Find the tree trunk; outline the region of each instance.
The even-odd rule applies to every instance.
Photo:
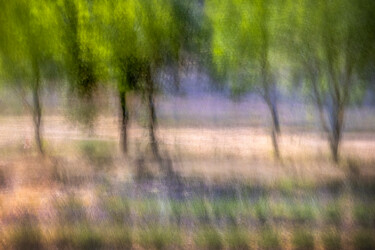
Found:
[[[160,157],[158,145],[155,133],[155,128],[157,125],[157,121],[154,102],[154,94],[155,88],[151,73],[151,66],[148,66],[147,72],[146,75],[146,85],[147,83],[146,91],[147,91],[146,95],[149,114],[148,128],[149,132],[149,136],[151,147],[154,156],[158,160],[162,158]]]
[[[39,75],[37,75],[37,78],[35,83],[33,87],[33,118],[34,126],[35,140],[40,154],[44,155],[44,151],[41,136],[41,108],[39,92],[40,90],[40,82]]]
[[[272,141],[275,157],[278,159],[280,159],[280,155],[278,143],[278,136],[280,133],[280,127],[278,114],[276,105],[274,101],[269,98],[269,94],[267,98],[266,96],[266,102],[269,108],[271,114],[272,120]]]
[[[126,104],[126,92],[124,91],[119,91],[119,95],[121,108],[121,123],[120,130],[121,136],[120,141],[122,153],[125,155],[128,153],[128,147],[127,128],[129,116],[128,118],[128,112]]]
[[[332,155],[334,162],[338,163],[339,159],[339,154],[338,150],[342,135],[342,129],[344,117],[344,109],[342,104],[338,103],[336,103],[331,113],[331,129],[330,146]]]

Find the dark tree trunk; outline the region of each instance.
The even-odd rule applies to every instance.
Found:
[[[35,140],[40,154],[44,155],[44,151],[41,136],[41,114],[42,116],[41,109],[40,98],[39,94],[40,88],[40,82],[39,75],[37,75],[36,81],[33,87],[33,118],[34,126]]]
[[[120,130],[121,136],[120,141],[122,153],[126,155],[128,152],[128,142],[127,133],[128,119],[129,119],[128,115],[128,111],[126,103],[126,92],[124,91],[119,91],[120,102],[121,108],[121,123]]]
[[[280,133],[280,126],[278,113],[277,108],[275,101],[270,98],[268,94],[266,98],[266,102],[271,114],[272,120],[272,141],[274,153],[276,158],[279,159],[280,159],[280,154],[278,142],[278,136]]]
[[[330,143],[330,147],[333,159],[336,163],[339,161],[339,154],[338,150],[339,148],[339,144],[341,140],[342,135],[342,131],[344,116],[344,109],[342,105],[338,103],[336,103],[331,113],[331,130]]]
[[[148,129],[151,148],[153,154],[158,160],[161,159],[159,151],[158,143],[156,137],[155,133],[155,129],[157,125],[157,121],[154,102],[154,94],[155,88],[151,73],[151,66],[148,66],[148,68],[146,74],[146,88],[147,94],[146,92],[147,103],[149,114]]]

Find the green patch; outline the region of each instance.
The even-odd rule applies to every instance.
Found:
[[[322,240],[324,248],[324,249],[329,250],[338,250],[342,249],[341,235],[338,232],[334,231],[329,231],[322,235]]]
[[[375,249],[375,240],[374,233],[373,231],[363,230],[365,231],[360,231],[355,234],[353,238],[353,245],[354,249],[361,250],[370,250]]]
[[[314,242],[314,238],[312,233],[311,232],[304,229],[298,229],[293,233],[292,240],[293,249],[298,250],[313,250],[315,245]]]
[[[216,250],[223,249],[224,245],[223,240],[221,236],[215,229],[207,227],[208,228],[200,229],[200,230],[195,236],[195,242],[198,248],[201,249]]]
[[[261,231],[259,239],[258,244],[261,249],[268,250],[273,250],[282,249],[281,244],[280,237],[278,233],[271,228],[266,228]]]
[[[174,249],[181,246],[182,238],[179,229],[175,228],[156,226],[158,227],[154,227],[148,228],[144,230],[139,233],[139,244],[143,247],[147,249],[155,249],[159,250],[166,249]]]
[[[225,238],[226,241],[228,245],[229,249],[243,250],[247,250],[251,249],[249,233],[245,230],[237,229],[239,228],[234,228],[226,233]]]
[[[83,156],[87,158],[88,162],[93,166],[94,166],[96,170],[103,170],[110,168],[113,164],[113,156],[116,151],[116,150],[115,146],[113,142],[102,141],[98,140],[89,140],[85,141],[81,141],[79,145],[79,147]]]

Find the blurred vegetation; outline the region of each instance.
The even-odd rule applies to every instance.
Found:
[[[41,157],[36,159],[27,138],[22,146],[2,146],[0,166],[0,248],[13,249],[238,249],[281,249],[287,245],[295,249],[342,249],[346,244],[355,249],[374,249],[375,205],[374,201],[375,183],[367,174],[375,164],[372,160],[340,157],[340,148],[344,134],[348,108],[361,104],[367,98],[374,99],[375,45],[375,0],[224,0],[123,0],[0,0],[0,94],[8,99],[0,100],[0,108],[10,110],[4,114],[23,113],[15,104],[19,102],[31,114],[36,147]],[[190,74],[207,76],[212,88],[235,101],[259,95],[269,113],[270,138],[276,165],[294,171],[270,184],[244,183],[238,179],[223,183],[214,179],[186,178],[175,171],[172,159],[158,137],[159,114],[158,103],[164,93],[175,97],[183,94],[184,88],[202,92],[183,77]],[[293,159],[283,159],[282,146],[295,143],[280,140],[284,118],[279,105],[282,96],[292,97],[302,93],[304,102],[314,105],[321,129],[327,139],[332,160],[344,166],[334,170],[344,176],[321,184],[300,178],[300,171]],[[88,132],[71,151],[78,156],[78,163],[60,152],[52,153],[54,143],[43,139],[43,115],[48,107],[43,102],[47,96],[58,103],[50,109],[58,115],[62,114]],[[105,104],[118,107],[119,134],[110,139],[95,135],[101,110],[108,118],[114,115],[104,108]],[[145,120],[147,150],[130,131],[133,120]],[[222,158],[214,144],[214,167],[224,158],[230,164],[237,152]],[[138,179],[124,173],[124,168],[138,174]],[[73,140],[74,134],[61,133],[64,139]],[[192,114],[184,114],[184,122],[187,127]],[[266,166],[270,162],[263,162],[255,156],[252,161]],[[11,152],[17,156],[14,165],[8,158]],[[117,100],[105,100],[109,91]],[[112,138],[119,139],[119,148],[112,143]],[[230,113],[231,123],[235,123],[236,115]],[[189,134],[184,140],[189,143],[194,135]],[[28,207],[22,213],[13,207]],[[318,170],[324,173],[325,162]],[[204,149],[195,149],[204,156]],[[37,193],[44,198],[37,202]],[[14,101],[11,92],[20,99]],[[276,170],[270,178],[275,181]],[[205,109],[198,103],[198,110]],[[321,232],[317,241],[316,232]],[[174,103],[172,109],[179,109]]]

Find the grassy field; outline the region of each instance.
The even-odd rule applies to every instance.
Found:
[[[47,155],[43,157],[37,155],[33,147],[32,126],[30,117],[14,117],[2,116],[0,123],[0,248],[9,249],[227,249],[375,249],[375,133],[367,131],[350,131],[345,134],[341,149],[341,162],[337,165],[332,163],[324,136],[318,132],[284,127],[280,141],[282,160],[277,162],[273,157],[269,130],[257,127],[183,126],[161,126],[157,132],[163,157],[169,159],[177,175],[167,178],[159,174],[157,163],[150,157],[146,129],[132,123],[130,130],[130,154],[126,157],[120,155],[118,147],[118,120],[113,117],[101,117],[93,134],[84,133],[58,116],[47,116],[44,120],[44,132]],[[146,173],[139,178],[137,169],[144,167]]]

